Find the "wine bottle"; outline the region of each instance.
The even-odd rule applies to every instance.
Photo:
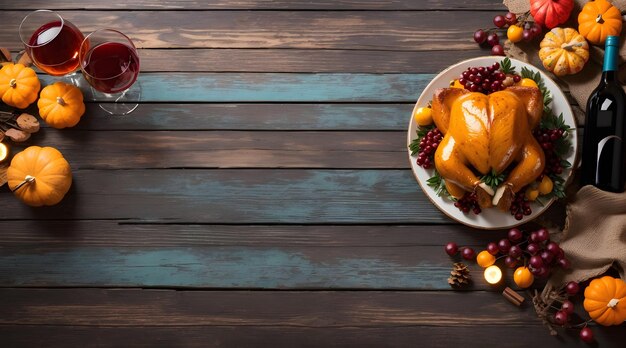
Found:
[[[626,118],[626,96],[617,79],[617,73],[619,54],[619,36],[608,36],[606,39],[602,77],[599,84],[589,97],[586,109],[586,122],[584,132],[582,155],[582,176],[581,181],[582,185],[593,185],[602,190],[614,192],[624,192],[626,169]]]

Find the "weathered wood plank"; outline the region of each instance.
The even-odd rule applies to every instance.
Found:
[[[41,248],[32,245],[26,249],[7,247],[0,252],[0,287],[32,286],[43,287],[168,287],[262,289],[377,289],[452,290],[447,282],[453,262],[443,250],[442,245],[435,246],[355,247],[280,247],[276,246],[262,247],[255,246],[203,247],[192,246],[147,248],[127,247],[69,247]],[[482,269],[472,264],[471,271],[475,283],[469,289],[486,289],[490,287],[482,279]]]
[[[400,168],[405,169],[410,167],[406,147],[406,132],[321,132],[197,131],[111,131],[104,132],[76,131],[57,132],[53,130],[47,130],[23,145],[47,144],[54,146],[71,159],[74,169],[167,168],[191,167],[196,168]]]
[[[249,10],[389,10],[456,10],[461,9],[504,10],[504,6],[491,0],[475,0],[452,3],[444,1],[404,0],[380,0],[376,1],[354,0],[321,0],[311,1],[289,0],[239,0],[235,1],[229,0],[211,1],[211,2],[192,0],[168,0],[155,2],[148,0],[138,0],[130,2],[119,0],[113,0],[105,2],[93,0],[76,2],[68,0],[60,1],[31,0],[26,2],[8,2],[2,5],[3,9],[10,9],[14,10],[29,9],[33,10],[42,8],[72,10],[86,9],[93,10],[119,9],[136,10],[168,10],[191,9],[203,10],[207,9],[226,10],[234,9]]]
[[[144,248],[175,247],[350,247],[374,247],[387,248],[392,247],[439,246],[443,249],[444,241],[454,241],[461,245],[472,245],[484,248],[488,242],[505,237],[507,231],[478,231],[459,224],[443,225],[360,225],[353,226],[331,225],[204,225],[180,224],[182,225],[130,223],[106,220],[80,220],[69,223],[65,221],[51,221],[9,220],[0,222],[1,239],[0,244],[2,248],[15,248],[45,250],[68,248],[108,247],[117,248],[131,247]]]
[[[321,328],[383,328],[423,326],[428,327],[441,327],[470,326],[477,324],[500,326],[543,326],[531,308],[521,310],[511,305],[497,292],[446,292],[342,291],[338,292],[320,291],[310,292],[282,291],[191,291],[121,289],[0,289],[0,299],[5,313],[0,319],[0,325],[48,325],[98,327],[174,327],[197,326],[247,326]],[[547,329],[544,335],[549,336]]]
[[[216,102],[220,103],[237,102],[415,102],[421,92],[435,75],[429,74],[363,74],[327,73],[313,74],[249,73],[146,73],[139,75],[138,82],[142,91],[141,102]],[[57,78],[47,75],[38,75],[44,84],[52,84]],[[92,93],[87,84],[82,88],[88,100],[92,100]],[[101,97],[95,99],[101,101]]]
[[[344,72],[357,73],[361,72],[374,73],[429,73],[438,72],[457,62],[467,59],[490,54],[488,50],[477,47],[473,49],[455,51],[453,55],[445,51],[387,51],[365,50],[351,50],[269,49],[141,49],[139,53],[141,60],[141,71],[146,72],[157,72],[161,71],[186,72],[190,71],[207,72]]]
[[[79,27],[83,32],[88,33],[102,27],[114,27],[127,34],[139,48],[279,48],[393,50],[403,51],[426,50],[453,50],[476,49],[476,44],[472,39],[473,32],[492,20],[493,12],[485,11],[421,11],[417,12],[393,11],[194,11],[63,11],[63,16]],[[16,30],[22,19],[29,11],[2,11],[3,28],[15,28],[0,31],[0,43],[13,50],[23,47]]]
[[[0,219],[128,219],[134,221],[154,221],[214,223],[299,223],[303,224],[322,223],[450,223],[448,219],[433,206],[423,194],[410,170],[307,170],[271,169],[165,170],[75,170],[73,185],[65,199],[57,206],[35,209],[29,208],[13,198],[6,188],[0,189]],[[67,156],[71,164],[72,158]]]
[[[326,347],[332,348],[397,347],[465,347],[470,348],[497,347],[506,342],[506,346],[512,348],[543,347],[547,348],[558,347],[590,347],[577,338],[576,330],[565,332],[558,338],[549,336],[544,328],[536,325],[520,326],[506,326],[495,324],[485,324],[468,320],[467,326],[428,326],[412,325],[376,328],[362,327],[323,328],[254,326],[229,326],[132,327],[114,328],[107,327],[4,325],[0,326],[0,334],[8,345],[15,348],[30,348],[34,346],[57,347],[109,347],[126,346],[151,348],[190,347],[256,347],[260,346],[313,348]],[[625,330],[621,327],[593,328],[597,347],[621,348]]]
[[[506,232],[479,232],[460,225],[428,226],[248,226],[144,224],[120,224],[114,221],[0,221],[0,230],[4,232],[0,245],[0,286],[114,286],[135,287],[140,286],[242,288],[399,288],[451,290],[446,282],[453,261],[443,251],[443,241],[455,241],[461,245],[471,245],[477,250],[483,249],[488,242],[503,237]],[[478,266],[469,263],[476,283],[471,289],[487,289]]]
[[[192,347],[270,346],[275,347],[414,347],[418,344],[429,347],[494,347],[506,342],[507,347],[588,347],[577,336],[576,330],[560,330],[560,337],[551,337],[530,308],[517,309],[504,300],[500,294],[488,292],[459,293],[425,292],[294,292],[288,291],[272,292],[117,290],[81,289],[53,290],[26,290],[2,289],[0,300],[5,310],[0,326],[3,342],[13,347],[30,347],[37,344],[53,347],[83,346]],[[593,326],[598,347],[620,347],[626,336],[624,327],[601,327]]]
[[[207,104],[203,103],[183,104],[141,104],[135,112],[126,117],[113,117],[102,110],[97,104],[88,103],[85,115],[75,129],[88,130],[234,130],[277,131],[304,130],[319,131],[328,130],[339,131],[344,130],[367,131],[403,131],[407,129],[414,103],[398,104]],[[36,114],[36,106],[31,111]],[[64,129],[63,133],[70,131]]]

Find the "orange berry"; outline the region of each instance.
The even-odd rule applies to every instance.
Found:
[[[507,37],[511,42],[516,43],[522,40],[523,36],[523,28],[517,25],[512,25],[508,28],[507,33]]]
[[[486,250],[482,250],[477,256],[476,261],[478,265],[484,268],[490,266],[495,263],[495,256],[490,253]]]
[[[534,277],[529,268],[527,267],[519,267],[515,270],[514,275],[514,282],[521,288],[527,288],[532,285],[534,281]]]

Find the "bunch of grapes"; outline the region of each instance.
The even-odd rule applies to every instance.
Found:
[[[582,327],[579,333],[579,338],[586,343],[592,343],[594,339],[593,331],[586,325],[590,322],[590,320],[574,325],[570,322],[571,316],[574,312],[575,307],[574,303],[569,299],[574,296],[580,291],[580,287],[578,283],[573,281],[569,281],[563,291],[564,291],[562,298],[566,298],[558,302],[561,303],[560,307],[552,306],[552,308],[557,310],[548,319],[553,324],[567,328],[575,328]]]
[[[498,243],[489,243],[486,250],[494,256],[500,255],[505,257],[505,263],[508,267],[513,268],[520,264],[528,265],[528,267],[533,276],[540,278],[547,278],[550,274],[552,268],[558,266],[564,269],[569,269],[571,265],[569,260],[565,256],[563,251],[556,242],[549,240],[549,232],[544,227],[526,234],[517,228],[514,228],[508,231],[508,238],[501,239]]]
[[[507,82],[516,83],[521,80],[521,76],[516,74],[508,76],[500,70],[500,64],[496,62],[490,66],[478,67],[468,67],[467,70],[463,71],[459,77],[458,81],[464,88],[473,92],[480,92],[485,94],[489,94],[507,88]],[[510,76],[511,81],[504,81]]]
[[[420,141],[419,146],[419,150],[416,162],[418,165],[426,169],[431,168],[434,162],[434,154],[442,139],[443,135],[439,129],[435,127],[429,131]]]
[[[504,49],[500,43],[497,31],[506,29],[506,36],[511,42],[530,41],[540,36],[542,32],[541,26],[533,22],[528,21],[529,13],[525,13],[518,17],[515,13],[509,12],[504,15],[497,15],[492,19],[496,28],[486,29],[479,29],[474,34],[474,41],[481,45],[486,44],[490,46],[492,55],[504,55]]]
[[[516,194],[513,202],[510,207],[510,213],[514,216],[516,220],[522,220],[523,217],[531,214],[532,210],[530,206],[530,202],[526,199],[525,194],[525,190],[521,190]]]
[[[463,197],[457,200],[454,204],[454,206],[464,213],[469,213],[471,211],[477,215],[481,213],[481,209],[478,203],[476,193],[466,192]]]
[[[562,174],[564,169],[562,165],[560,156],[555,152],[555,144],[565,136],[566,132],[562,129],[558,128],[554,129],[539,128],[534,133],[535,138],[544,151],[546,158],[546,165],[542,174],[547,175],[555,174],[558,175]]]

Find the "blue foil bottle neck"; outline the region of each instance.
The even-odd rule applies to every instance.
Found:
[[[605,47],[603,68],[603,72],[610,71],[617,71],[618,67],[619,53],[619,36],[608,36],[605,43]]]

